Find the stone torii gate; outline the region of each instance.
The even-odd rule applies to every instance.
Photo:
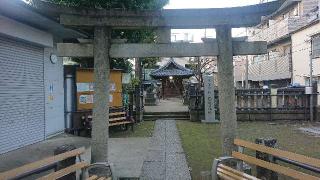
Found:
[[[234,147],[233,141],[237,134],[237,124],[235,102],[234,73],[233,70],[233,56],[238,55],[255,55],[267,53],[267,46],[266,42],[245,42],[232,39],[231,29],[241,27],[250,27],[259,24],[262,16],[271,14],[280,7],[282,1],[275,1],[273,2],[243,7],[210,9],[186,9],[154,11],[141,11],[135,12],[131,11],[76,9],[64,7],[56,11],[60,13],[60,23],[66,26],[70,26],[80,28],[89,28],[94,29],[94,37],[93,44],[78,44],[66,43],[58,44],[58,52],[59,56],[73,57],[94,57],[94,67],[95,87],[93,117],[92,142],[92,153],[94,162],[108,162],[107,154],[108,144],[108,118],[109,108],[108,101],[109,93],[108,83],[110,58],[131,57],[137,58],[142,57],[172,57],[205,56],[218,56],[218,79],[219,99],[222,139],[223,155],[230,155]],[[143,27],[154,28],[167,33],[168,29],[209,28],[216,28],[217,39],[204,43],[172,43],[168,42],[168,37],[160,37],[160,43],[150,44],[138,44],[116,43],[111,43],[111,29],[138,29]]]

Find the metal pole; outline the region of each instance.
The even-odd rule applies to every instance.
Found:
[[[314,117],[313,119],[313,90],[312,86],[313,74],[313,70],[312,55],[312,51],[310,51],[310,75],[309,86],[311,87],[312,91],[310,95],[310,121],[313,121]]]
[[[246,57],[246,62],[245,69],[246,67],[245,72],[245,88],[248,89],[249,89],[248,78],[248,68],[249,64],[248,59],[248,54]]]
[[[245,72],[245,88],[248,89],[249,89],[248,76],[249,61],[249,58],[247,54],[246,56],[246,62],[245,69],[246,67]],[[246,28],[246,37],[248,37],[248,28]]]

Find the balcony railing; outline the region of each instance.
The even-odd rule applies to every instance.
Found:
[[[284,37],[293,31],[300,26],[300,22],[298,18],[299,17],[292,17],[279,21],[275,21],[269,20],[269,26],[268,28],[264,28],[258,29],[260,28],[255,28],[253,34],[249,38],[250,41],[263,41],[272,42],[283,37]]]
[[[279,57],[272,59],[268,60],[264,60],[260,62],[253,64],[249,65],[249,80],[256,81],[272,80],[281,79],[287,79],[291,78],[290,65],[290,61],[289,56],[281,56],[283,57]]]

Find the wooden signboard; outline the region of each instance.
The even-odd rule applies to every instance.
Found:
[[[77,103],[77,110],[91,110],[93,109],[93,105],[94,83],[94,73],[93,69],[84,68],[80,68],[76,71]],[[111,70],[110,73],[110,81],[109,90],[110,92],[109,97],[110,107],[119,107],[123,106],[122,101],[122,71],[120,70]]]

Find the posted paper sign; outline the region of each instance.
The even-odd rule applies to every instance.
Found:
[[[92,104],[93,102],[93,95],[80,95],[79,100],[79,104]]]
[[[79,98],[79,104],[92,104],[93,102],[93,95],[80,95]],[[112,103],[113,101],[113,96],[111,93],[109,96],[109,102]]]
[[[110,84],[109,91],[112,92],[116,91],[116,84],[114,82],[110,82]]]
[[[94,91],[94,83],[77,83],[77,92],[83,92]]]
[[[89,91],[89,83],[77,83],[77,92],[82,92]]]

